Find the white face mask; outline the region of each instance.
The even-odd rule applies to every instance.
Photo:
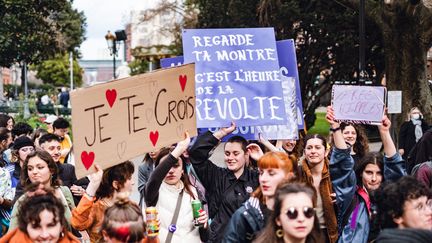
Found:
[[[418,120],[420,118],[420,114],[412,114],[412,119]]]

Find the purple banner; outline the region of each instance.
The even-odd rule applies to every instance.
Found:
[[[196,87],[197,127],[217,127],[228,126],[233,119],[238,126],[281,125],[287,124],[284,100],[282,92],[275,38],[273,28],[245,28],[243,29],[191,29],[183,30],[183,50],[185,63],[195,63],[196,67],[195,75]]]

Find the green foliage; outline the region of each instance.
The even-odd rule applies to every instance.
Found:
[[[44,61],[40,64],[36,65],[35,70],[37,70],[37,74],[36,77],[42,79],[45,84],[50,84],[56,86],[70,86],[70,70],[69,68],[70,64],[69,59],[67,54],[61,56],[57,55],[55,59],[52,59]],[[76,59],[73,59],[73,72],[74,86],[80,87],[82,84],[82,75],[83,71]]]
[[[131,71],[130,75],[132,76],[135,75],[143,73],[148,72],[149,68],[149,63],[147,60],[143,59],[135,59],[135,60],[129,63],[128,65]]]
[[[308,131],[309,134],[319,134],[324,136],[327,137],[329,133],[329,128],[330,128],[329,124],[326,120],[325,117],[326,113],[324,112],[319,112],[315,113],[316,116],[316,120],[313,126]]]
[[[1,11],[0,12],[0,66],[8,67],[17,62],[25,62],[31,64],[36,64],[53,57],[57,53],[73,49],[81,44],[84,39],[85,25],[85,18],[83,13],[76,10],[72,9],[72,1],[64,0],[42,0],[38,1],[30,0],[0,0]]]

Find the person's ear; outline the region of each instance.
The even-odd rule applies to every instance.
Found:
[[[102,230],[102,234],[105,242],[106,242],[110,239],[106,231],[104,230]]]
[[[394,217],[393,216],[393,220],[398,226],[402,224],[403,223],[403,219],[402,216],[396,218]]]
[[[325,157],[328,157],[330,150],[331,149],[326,149],[325,153]]]
[[[116,191],[120,189],[119,186],[119,185],[118,181],[114,180],[112,183],[112,186]]]
[[[280,218],[280,216],[277,216],[275,220],[276,225],[278,226],[282,226]]]
[[[294,176],[295,176],[293,172],[290,172],[286,174],[285,179],[289,180],[290,179],[294,178]]]

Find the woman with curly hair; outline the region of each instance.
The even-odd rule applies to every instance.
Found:
[[[351,152],[350,153],[352,157],[356,163],[357,164],[362,157],[369,151],[368,139],[365,132],[364,128],[357,124],[350,124],[342,122],[341,124],[340,122],[340,128],[342,132],[343,137],[346,143],[350,144],[351,148]]]
[[[0,243],[6,242],[13,243],[48,242],[71,243],[79,243],[80,241],[67,230],[67,223],[65,217],[65,209],[61,200],[57,198],[55,190],[49,188],[45,188],[42,184],[37,183],[32,185],[34,187],[26,194],[28,194],[22,202],[17,215],[17,221],[18,227],[11,231],[6,235],[0,239]]]

